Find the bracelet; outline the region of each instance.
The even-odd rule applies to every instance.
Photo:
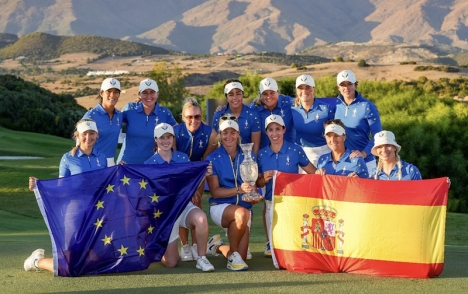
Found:
[[[237,194],[239,194],[240,190],[238,186],[237,188],[236,186]]]

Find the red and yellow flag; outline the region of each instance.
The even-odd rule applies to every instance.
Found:
[[[344,272],[370,275],[421,278],[427,278],[439,275],[443,271],[446,210],[449,184],[447,178],[413,181],[389,181],[330,176],[289,174],[278,172],[276,178],[274,189],[273,208],[272,242],[274,263],[279,268],[300,272],[317,273],[333,273]]]

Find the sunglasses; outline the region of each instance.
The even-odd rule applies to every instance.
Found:
[[[220,119],[223,120],[232,120],[236,121],[237,119],[237,117],[232,115],[224,115],[226,116],[221,116]]]
[[[199,121],[197,120],[201,120],[202,116],[201,115],[197,115],[191,116],[193,115],[188,115],[184,117],[189,120],[194,120],[192,119]]]

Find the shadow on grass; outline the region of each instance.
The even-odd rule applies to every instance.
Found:
[[[225,291],[230,293],[246,291],[250,293],[253,292],[266,292],[270,290],[278,291],[278,289],[284,289],[286,294],[288,291],[288,287],[304,287],[321,284],[331,283],[335,284],[338,281],[329,281],[325,282],[323,281],[303,282],[299,281],[283,282],[267,282],[261,283],[252,281],[251,283],[234,283],[212,284],[194,285],[190,288],[185,285],[161,286],[138,288],[117,289],[103,290],[95,291],[101,293],[130,293],[157,291],[157,293],[212,293],[214,292],[221,293]],[[93,293],[89,291],[74,291],[72,292],[62,292],[65,293]]]

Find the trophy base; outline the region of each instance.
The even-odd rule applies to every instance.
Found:
[[[259,193],[255,192],[253,192],[244,194],[243,193],[242,200],[245,202],[259,201],[260,200],[263,198]]]

